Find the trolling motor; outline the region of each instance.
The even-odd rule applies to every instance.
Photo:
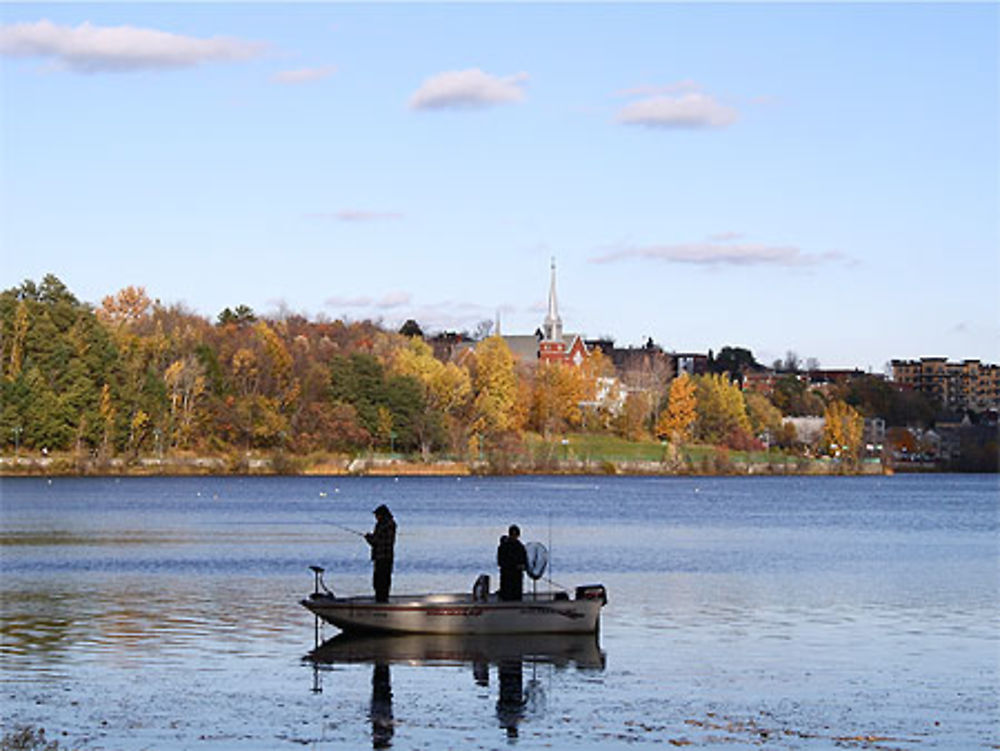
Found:
[[[325,596],[334,597],[334,593],[326,586],[323,577],[325,570],[324,568],[313,565],[308,568],[314,572],[314,591],[311,596],[314,599]],[[319,592],[322,587],[323,593]]]
[[[325,585],[323,578],[324,568],[314,565],[308,566],[314,574],[314,592],[310,595],[310,599],[318,599],[327,597],[331,598],[335,597],[334,593]],[[318,649],[320,644],[321,628],[320,616],[314,615],[314,649]],[[318,673],[313,673],[315,678]],[[322,587],[323,592],[319,591]],[[316,690],[314,685],[314,692]]]

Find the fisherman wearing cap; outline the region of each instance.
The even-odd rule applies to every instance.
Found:
[[[381,603],[388,602],[393,564],[393,555],[396,532],[396,524],[392,514],[387,506],[382,503],[373,512],[377,521],[373,531],[365,534],[365,538],[371,547],[371,558],[373,562],[373,585],[375,593],[375,601]]]

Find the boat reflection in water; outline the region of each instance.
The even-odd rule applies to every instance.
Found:
[[[388,748],[392,743],[394,728],[390,665],[395,664],[426,667],[471,665],[473,681],[480,687],[488,687],[491,667],[496,666],[499,691],[496,706],[496,719],[509,738],[517,738],[519,726],[529,708],[535,713],[544,706],[544,693],[537,677],[537,666],[550,665],[559,668],[573,667],[582,671],[603,671],[606,661],[595,634],[561,635],[363,635],[341,634],[326,641],[304,658],[314,666],[314,691],[322,691],[321,672],[345,664],[372,664],[372,691],[369,715],[374,748]],[[525,684],[525,666],[530,667],[529,680]]]

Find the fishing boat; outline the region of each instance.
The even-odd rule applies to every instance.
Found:
[[[502,601],[495,592],[490,592],[488,575],[480,575],[469,593],[435,593],[391,596],[387,602],[377,602],[370,596],[338,597],[323,584],[322,567],[312,566],[316,584],[314,592],[300,603],[320,619],[347,632],[375,632],[405,634],[564,634],[594,633],[598,632],[600,611],[607,601],[606,588],[600,584],[577,586],[572,596],[564,589],[526,592],[520,601]],[[528,575],[537,581],[547,564],[547,551],[538,543],[528,543]]]

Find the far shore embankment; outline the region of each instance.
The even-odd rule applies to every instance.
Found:
[[[645,460],[585,459],[506,460],[502,461],[433,459],[426,461],[411,457],[375,454],[358,457],[295,457],[284,454],[270,455],[151,457],[99,459],[67,455],[0,457],[0,477],[39,476],[205,476],[214,475],[275,476],[486,476],[555,474],[570,475],[729,476],[818,475],[880,475],[894,472],[878,461],[868,461],[851,465],[826,458],[793,457],[777,455],[770,459],[734,457],[721,453],[704,456],[700,461],[674,462]],[[912,471],[935,471],[934,465],[906,467]]]

